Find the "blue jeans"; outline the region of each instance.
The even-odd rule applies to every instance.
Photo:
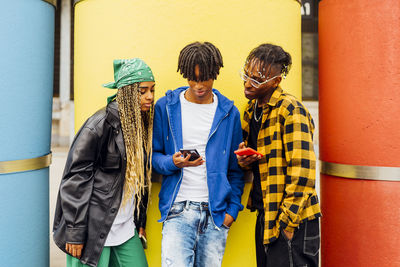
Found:
[[[166,219],[163,224],[162,236],[162,267],[220,267],[221,265],[229,229],[224,226],[220,228],[216,227],[213,222],[208,207],[208,203],[202,202],[183,201],[174,203]]]

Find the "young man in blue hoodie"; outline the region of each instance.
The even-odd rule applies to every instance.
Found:
[[[242,141],[240,115],[233,102],[211,87],[223,64],[221,53],[213,44],[196,42],[185,46],[180,53],[178,63],[178,70],[188,81],[188,86],[178,88],[167,92],[165,96],[158,100],[155,107],[153,138],[153,169],[164,176],[159,196],[159,207],[163,224],[162,239],[162,267],[173,267],[205,266],[210,267],[221,266],[228,230],[242,209],[241,200],[244,185],[243,174],[238,165],[234,152]],[[182,155],[181,149],[196,149],[200,156],[196,159],[191,158],[192,154]]]

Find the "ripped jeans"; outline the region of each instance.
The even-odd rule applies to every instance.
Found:
[[[220,228],[216,227],[213,222],[208,207],[208,203],[202,202],[183,201],[174,203],[166,219],[163,224],[162,237],[162,267],[220,267],[221,265],[229,229],[224,226]]]

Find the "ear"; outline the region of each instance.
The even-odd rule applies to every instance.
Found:
[[[282,77],[280,77],[282,76],[278,77],[275,79],[274,80],[274,86],[275,88],[279,86],[280,82],[282,81]]]

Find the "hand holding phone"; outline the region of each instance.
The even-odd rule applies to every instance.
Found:
[[[189,161],[193,161],[201,157],[200,156],[200,155],[196,149],[180,149],[180,151],[185,159],[190,153],[190,156]]]
[[[264,156],[259,152],[251,148],[247,147],[245,148],[239,149],[233,152],[237,155],[241,156],[245,156],[258,155],[262,157]]]
[[[262,158],[263,156],[262,154],[255,150],[254,149],[245,147],[244,142],[243,142],[239,144],[239,149],[233,152],[237,155],[238,162],[240,166],[244,167],[249,166],[254,162]]]
[[[144,249],[147,249],[147,244],[146,233],[145,228],[141,227],[138,230],[138,236],[141,242]]]
[[[176,152],[173,156],[172,154],[173,163],[174,163],[176,167],[180,168],[191,167],[196,167],[201,165],[204,164],[204,160],[197,151],[196,149],[182,149],[178,152]]]

